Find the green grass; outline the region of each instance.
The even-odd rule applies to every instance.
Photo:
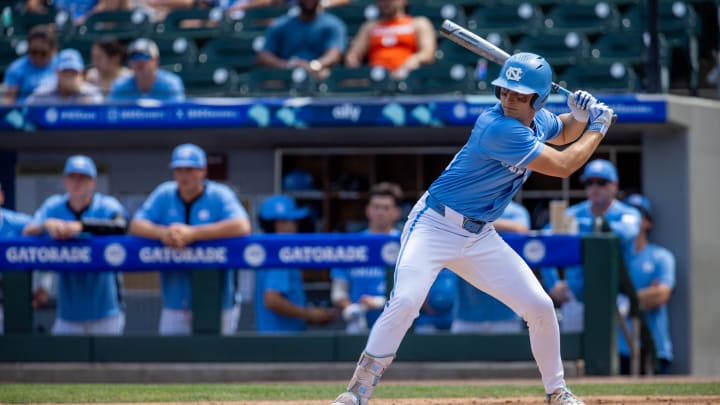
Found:
[[[291,400],[333,398],[343,389],[343,385],[333,384],[281,384],[146,384],[0,384],[0,403],[69,403],[128,402],[176,402],[266,400]],[[394,385],[378,386],[375,396],[379,398],[426,398],[475,397],[540,396],[544,394],[540,383],[533,385],[496,385],[492,386],[454,385]],[[661,383],[631,384],[576,384],[571,387],[578,395],[720,395],[720,384],[712,383]]]

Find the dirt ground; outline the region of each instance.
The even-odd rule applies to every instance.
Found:
[[[507,397],[505,398],[450,398],[444,399],[440,398],[430,399],[417,398],[399,399],[375,399],[371,401],[372,405],[501,405],[536,405],[545,404],[544,398],[520,397]],[[582,399],[589,405],[596,404],[609,405],[640,404],[663,405],[667,404],[680,405],[703,405],[720,404],[720,396],[589,396]],[[328,405],[331,400],[302,400],[300,401],[249,401],[227,402],[198,402],[193,404],[202,405],[323,405]],[[189,405],[188,401],[180,403],[141,403],[137,405]],[[101,404],[104,405],[131,405],[127,403],[120,404]],[[85,404],[64,404],[68,405],[87,405]]]

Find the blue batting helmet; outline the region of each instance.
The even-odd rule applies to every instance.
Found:
[[[522,52],[513,55],[505,61],[500,71],[498,77],[491,82],[495,87],[495,94],[499,99],[501,87],[522,94],[536,94],[532,101],[532,106],[534,110],[538,110],[542,108],[548,97],[552,88],[552,79],[553,73],[550,64],[541,56],[531,53]]]
[[[295,199],[287,195],[279,194],[270,197],[263,201],[259,210],[259,217],[263,220],[267,221],[280,220],[299,220],[308,216],[309,210],[307,207],[297,207]]]
[[[625,199],[625,203],[626,203],[636,208],[642,212],[646,216],[651,219],[652,217],[652,209],[651,204],[648,198],[640,194],[632,194]]]

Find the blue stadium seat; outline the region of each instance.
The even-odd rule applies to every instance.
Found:
[[[395,89],[395,83],[388,71],[381,67],[376,67],[364,66],[356,68],[340,67],[333,68],[329,77],[327,78],[318,85],[319,95],[370,95],[374,96],[387,95],[393,93]]]
[[[544,31],[577,32],[588,34],[597,34],[618,29],[620,21],[620,15],[616,6],[610,2],[604,1],[600,1],[593,4],[574,4],[570,6],[563,6],[555,7],[549,12],[544,21]]]

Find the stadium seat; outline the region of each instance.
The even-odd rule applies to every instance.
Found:
[[[560,76],[558,83],[562,86],[572,89],[579,88],[595,91],[606,92],[632,92],[641,90],[637,76],[632,66],[617,62],[611,63],[584,65],[574,65],[567,68]]]
[[[391,94],[395,88],[395,84],[388,71],[380,67],[374,67],[364,66],[359,68],[337,67],[332,70],[330,76],[318,85],[318,90],[320,95],[373,95],[377,96]]]
[[[298,7],[275,6],[257,7],[235,13],[231,17],[230,25],[232,33],[255,33],[259,34],[263,33],[266,29],[276,18],[289,13],[291,14],[299,12]]]
[[[465,25],[467,19],[464,11],[462,7],[456,5],[451,2],[443,5],[437,5],[417,3],[410,2],[408,13],[413,16],[425,16],[432,22],[435,29],[439,29],[444,19],[449,19],[461,25]]]
[[[202,64],[206,63],[211,64],[224,64],[239,72],[248,71],[257,65],[256,51],[262,47],[263,37],[254,35],[245,35],[236,37],[220,37],[209,40],[200,50],[198,57],[198,62]]]
[[[154,30],[156,36],[164,36],[173,37],[182,36],[187,38],[200,39],[210,38],[219,36],[229,29],[229,22],[223,9],[218,8],[193,8],[177,9],[169,12],[164,20],[155,24]]]
[[[410,94],[464,94],[477,92],[477,84],[474,73],[472,68],[462,64],[441,63],[437,63],[432,65],[423,66],[415,70],[411,71],[406,79],[398,81],[397,88],[399,92]]]
[[[88,17],[84,24],[78,25],[75,29],[75,36],[84,37],[94,39],[103,36],[113,36],[119,39],[126,40],[134,39],[141,36],[147,35],[151,32],[152,26],[148,15],[140,9],[132,11],[110,11],[94,13]]]
[[[470,30],[475,31],[482,30],[496,32],[509,35],[519,35],[537,32],[541,25],[543,19],[541,10],[537,7],[527,3],[519,5],[482,5],[471,14],[467,20],[467,25]]]
[[[571,32],[563,33],[554,31],[552,32],[546,32],[539,36],[533,35],[524,36],[517,42],[512,53],[521,51],[537,53],[545,57],[554,68],[562,68],[573,64],[584,63],[590,57],[590,43],[586,35],[576,32]]]
[[[365,21],[377,19],[379,13],[376,4],[362,4],[352,3],[347,5],[334,7],[328,10],[329,13],[334,15],[341,19],[346,24],[348,39],[349,41],[353,39],[360,27]]]
[[[687,48],[690,41],[696,40],[701,30],[700,20],[692,7],[689,3],[682,1],[678,1],[660,0],[658,13],[660,18],[659,25],[659,30],[665,37],[669,45],[674,48]],[[624,14],[622,18],[622,27],[627,30],[638,30],[647,31],[648,12],[644,4],[633,7]]]
[[[644,63],[646,59],[646,48],[643,42],[643,33],[639,31],[614,31],[603,34],[591,45],[591,61],[594,63],[601,63],[620,62],[633,65]]]
[[[299,96],[313,96],[316,92],[316,80],[302,68],[286,69],[257,68],[241,76],[237,92],[241,96],[251,96],[255,97],[272,96],[278,97]]]
[[[461,63],[468,65],[475,65],[480,57],[476,54],[453,42],[448,39],[442,39],[439,44],[436,54],[436,61],[441,62]],[[512,44],[508,35],[495,32],[484,32],[482,30],[474,32],[500,48],[509,51],[513,49]]]
[[[198,56],[198,50],[196,45],[193,40],[181,36],[174,38],[165,37],[153,38],[158,46],[160,53],[160,66],[166,69],[176,72],[180,72],[195,64]]]
[[[236,87],[238,82],[238,75],[235,71],[224,66],[198,65],[190,69],[183,69],[178,73],[183,81],[185,87],[186,93],[189,97],[212,96],[228,96],[232,94]]]
[[[16,59],[23,55],[27,52],[27,42],[24,40],[20,40],[16,39],[10,40],[3,38],[0,41],[0,72],[2,72]]]
[[[597,34],[613,30],[618,29],[620,21],[620,15],[616,6],[610,2],[604,1],[600,1],[593,4],[574,4],[570,6],[566,6],[554,7],[548,14],[544,20],[544,28],[546,32],[550,31],[569,32],[578,32],[588,34]]]
[[[12,14],[12,21],[11,25],[7,26],[4,33],[8,38],[15,37],[25,37],[32,27],[36,25],[47,24],[54,24],[57,16],[56,12],[52,11],[47,13],[30,13],[24,12]]]

